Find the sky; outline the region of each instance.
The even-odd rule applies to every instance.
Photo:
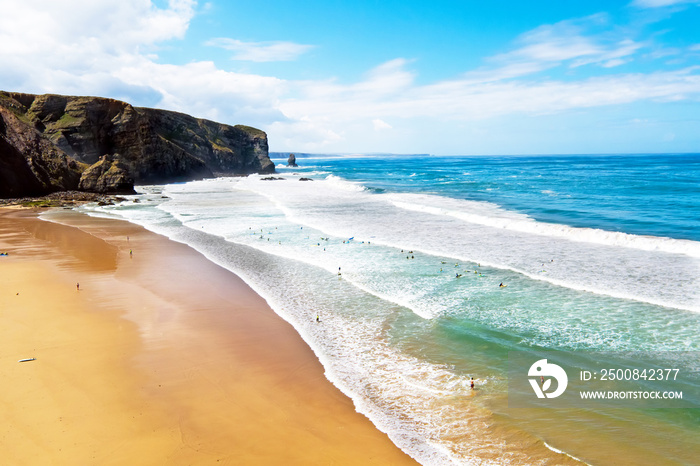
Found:
[[[230,1],[160,0],[0,0],[0,90],[112,97],[140,106],[173,110],[224,123],[254,126],[267,132],[270,150],[321,153],[426,153],[440,155],[464,155],[700,152],[700,0],[561,1],[381,0]]]

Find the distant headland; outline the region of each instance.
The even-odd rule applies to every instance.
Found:
[[[171,111],[134,107],[128,103],[108,98],[67,96],[50,94],[38,95],[0,91],[0,198],[46,195],[53,192],[74,190],[101,193],[131,193],[135,184],[184,181],[222,175],[243,175],[253,173],[273,173],[275,168],[268,155],[267,134],[258,129],[242,125],[231,126]]]

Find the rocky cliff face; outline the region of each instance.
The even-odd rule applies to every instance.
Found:
[[[109,192],[114,193],[134,194],[134,181],[129,175],[128,171],[124,165],[120,160],[120,155],[104,155],[99,161],[92,165],[82,173],[79,184],[78,189],[83,191],[103,193]]]
[[[128,192],[130,180],[137,183],[156,183],[188,180],[211,176],[274,172],[274,165],[268,157],[267,135],[262,131],[242,125],[231,126],[200,119],[176,112],[134,107],[124,102],[106,98],[27,94],[0,92],[0,196],[32,195],[67,189],[80,189],[101,192]]]

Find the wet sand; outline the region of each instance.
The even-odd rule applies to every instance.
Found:
[[[61,220],[69,226],[39,220],[31,210],[0,209],[0,251],[11,255],[0,257],[0,456],[5,464],[300,464],[416,464],[363,416],[355,412],[352,402],[324,378],[322,366],[294,329],[271,310],[265,301],[233,274],[212,263],[190,248],[123,221],[92,218],[66,211]]]

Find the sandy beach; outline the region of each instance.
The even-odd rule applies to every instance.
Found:
[[[210,262],[194,250],[126,222],[92,218],[65,210],[60,224],[39,220],[35,211],[5,208],[0,209],[0,252],[10,253],[0,258],[0,456],[4,464],[22,465],[45,464],[416,464],[355,409],[351,401],[325,379],[322,366],[298,334],[238,277]]]

